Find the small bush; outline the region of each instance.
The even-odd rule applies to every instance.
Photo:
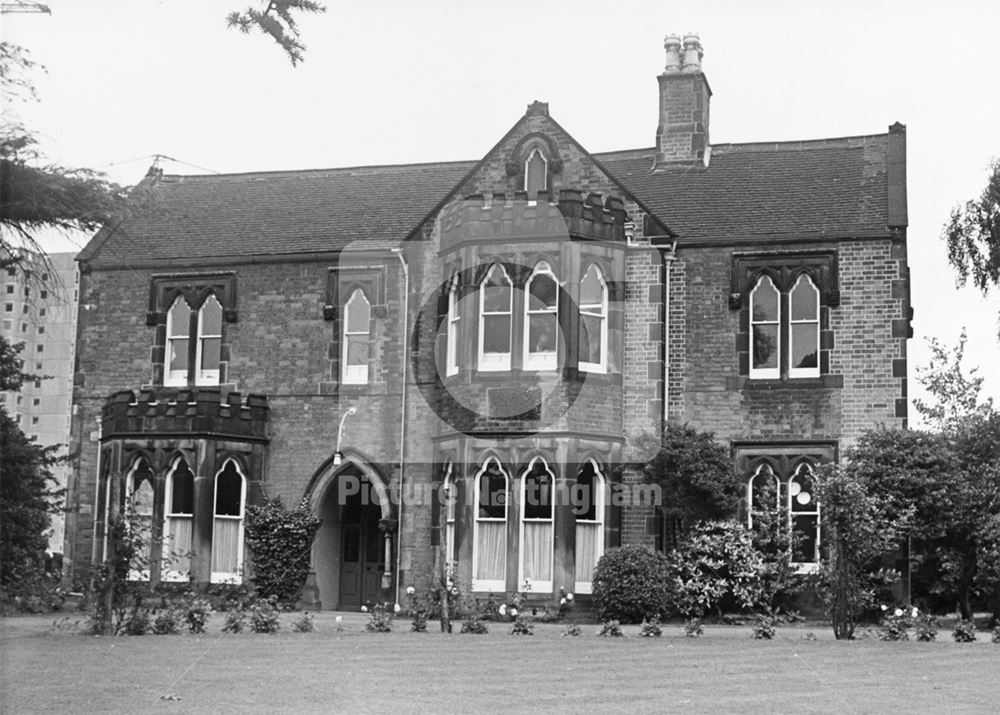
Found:
[[[210,615],[211,605],[208,600],[191,594],[185,599],[183,606],[184,614],[184,620],[190,633],[197,634],[201,634],[205,632],[206,624]]]
[[[513,635],[533,635],[533,624],[531,621],[530,617],[520,616],[515,619],[510,633]]]
[[[879,639],[883,641],[905,641],[909,640],[908,630],[909,622],[905,612],[898,608],[893,611],[886,611],[879,625]]]
[[[758,618],[752,629],[752,637],[755,639],[764,639],[769,640],[774,638],[776,634],[775,619],[770,617],[764,617]]]
[[[929,614],[920,614],[914,623],[916,640],[922,642],[930,642],[935,640],[938,632],[938,624],[936,619]]]
[[[131,612],[124,624],[123,632],[127,635],[133,636],[144,635],[151,631],[151,625],[149,612],[145,609],[140,608]]]
[[[993,629],[992,634],[991,642],[993,643],[1000,644],[1000,624]]]
[[[966,619],[962,619],[957,622],[952,632],[952,637],[955,642],[963,643],[972,642],[976,640],[976,627],[974,621]]]
[[[605,637],[623,637],[624,635],[623,631],[621,630],[619,621],[614,620],[603,622],[601,630],[597,634],[598,636]]]
[[[810,632],[805,633],[801,638],[802,640],[811,641],[816,641],[817,639],[814,633]]]
[[[260,600],[250,608],[250,624],[253,632],[258,633],[275,634],[280,628],[279,614],[276,606],[277,596],[270,596],[269,598]]]
[[[393,609],[388,604],[382,603],[378,603],[370,610],[369,621],[364,628],[369,632],[387,633],[392,631]]]
[[[669,591],[668,560],[663,554],[651,551],[641,546],[625,546],[610,549],[601,557],[594,571],[594,587],[593,596],[598,616],[604,621],[614,620],[622,622],[638,623],[647,618],[655,618],[667,612],[667,600]]]
[[[463,633],[484,634],[488,633],[488,624],[477,615],[463,621],[460,632]]]
[[[224,623],[222,630],[227,633],[241,633],[246,630],[249,615],[245,609],[238,607],[226,611]]]
[[[181,614],[174,608],[168,607],[157,611],[152,621],[151,629],[154,634],[163,635],[176,634],[180,632],[181,624]]]
[[[684,635],[687,637],[698,637],[702,635],[704,631],[701,619],[697,618],[689,619],[685,622],[684,631]]]
[[[305,610],[292,624],[292,631],[299,633],[313,632],[315,629],[314,618],[312,614]]]
[[[322,521],[313,514],[306,497],[294,509],[286,509],[278,497],[259,505],[249,505],[246,510],[246,543],[250,550],[255,583],[262,592],[276,595],[281,602],[290,603],[296,599],[309,572],[309,557],[311,544]]]
[[[577,637],[582,634],[582,630],[578,625],[574,624],[570,624],[562,631],[561,636],[566,636]]]
[[[654,619],[651,621],[643,621],[639,634],[640,637],[662,637],[662,630],[658,621]]]

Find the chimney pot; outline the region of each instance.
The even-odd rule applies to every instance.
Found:
[[[695,33],[689,32],[684,37],[684,58],[683,71],[688,73],[701,72],[701,62],[704,52],[701,44],[699,35]]]
[[[680,50],[681,46],[681,41],[679,36],[675,34],[669,34],[665,36],[664,45],[666,52],[666,56],[665,73],[675,73],[680,72],[681,68]]]
[[[698,35],[688,31],[681,41],[676,34],[668,34],[663,42],[667,52],[667,67],[658,77],[660,91],[659,114],[656,141],[655,169],[660,169],[672,164],[688,165],[701,163],[707,166],[710,148],[709,135],[709,115],[711,91],[702,69],[703,48]]]

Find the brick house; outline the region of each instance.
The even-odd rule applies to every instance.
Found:
[[[129,503],[150,528],[150,569],[135,577],[202,584],[243,579],[245,505],[278,495],[289,505],[306,498],[323,523],[310,557],[313,571],[304,597],[327,608],[351,608],[425,584],[447,564],[457,580],[478,593],[515,591],[528,578],[535,594],[590,591],[592,567],[606,548],[630,542],[658,546],[667,528],[644,481],[635,439],[673,420],[716,432],[746,480],[749,500],[763,484],[776,484],[778,508],[806,535],[794,556],[806,568],[820,556],[821,515],[809,492],[811,469],[832,460],[867,427],[906,424],[906,341],[910,334],[909,277],[906,256],[905,128],[894,124],[886,134],[795,142],[712,144],[709,139],[709,90],[697,36],[667,37],[655,147],[592,155],[537,101],[479,161],[207,176],[147,175],[154,208],[100,232],[80,254],[81,282],[73,430],[78,455],[70,488],[66,557],[79,581],[104,554],[107,515]]]

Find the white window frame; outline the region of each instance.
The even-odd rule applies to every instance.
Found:
[[[450,576],[454,575],[457,561],[455,540],[456,518],[457,491],[453,473],[453,463],[448,462],[445,472],[442,489],[443,493],[443,512],[445,527],[444,533],[445,539],[445,551],[446,571]]]
[[[173,513],[173,489],[175,475],[182,463],[191,471],[189,466],[183,457],[177,457],[173,462],[165,480],[163,534],[162,542],[165,549],[172,549],[174,545],[169,543],[167,537],[171,533],[170,522],[175,519],[189,519],[192,524],[192,537],[193,535],[194,505],[194,476],[192,470],[192,513]],[[162,560],[163,566],[161,572],[161,581],[182,582],[189,580],[190,574],[170,568],[171,562],[167,554],[162,554]]]
[[[769,275],[763,274],[758,279],[750,294],[749,309],[749,351],[750,355],[749,374],[751,378],[768,379],[779,379],[781,374],[782,347],[781,342],[782,295],[780,290]],[[775,350],[776,366],[772,368],[754,368],[755,353],[754,330],[754,325],[773,325],[777,328],[776,333],[776,345]],[[754,303],[756,294],[761,288],[765,279],[776,294],[776,320],[754,320]]]
[[[814,516],[816,521],[816,537],[813,561],[798,561],[790,560],[790,564],[796,569],[797,573],[814,573],[818,571],[820,566],[821,537],[822,533],[821,512],[820,506],[813,491],[812,498],[814,509],[793,511],[793,499],[797,498],[798,490],[793,494],[792,485],[802,472],[807,472],[810,480],[815,484],[815,470],[809,462],[802,462],[793,470],[786,483],[787,490],[787,515],[789,531],[790,549],[790,559],[794,556],[794,546],[792,542],[794,538],[794,516]]]
[[[212,531],[214,549],[215,527],[216,520],[239,520],[238,530],[237,563],[235,572],[228,572],[211,570],[210,583],[242,583],[245,551],[245,515],[248,481],[238,462],[231,458],[227,458],[214,478],[213,487]],[[217,509],[219,477],[226,469],[231,462],[241,479],[240,512],[238,516],[230,515],[218,515]],[[211,562],[211,553],[209,557]]]
[[[588,457],[587,461],[593,469],[595,480],[591,496],[595,499],[595,520],[575,518],[576,524],[598,524],[597,547],[597,561],[603,556],[605,549],[605,504],[606,480],[596,460]],[[576,581],[574,587],[577,593],[591,594],[593,589],[593,581]],[[596,560],[591,569],[591,574],[596,564]],[[576,565],[574,562],[574,570]]]
[[[210,294],[205,300],[198,312],[196,344],[196,355],[195,384],[200,386],[219,385],[220,373],[219,368],[208,370],[202,370],[203,345],[206,339],[219,339],[221,349],[222,329],[222,306],[214,294]],[[219,334],[204,334],[204,314],[211,300],[218,306],[220,316],[219,325]]]
[[[446,376],[451,376],[458,373],[458,352],[460,332],[460,324],[461,316],[459,310],[458,292],[459,286],[459,278],[457,274],[451,282],[448,294],[448,307],[446,331]]]
[[[479,286],[479,318],[478,341],[478,370],[483,371],[509,371],[511,367],[513,328],[513,283],[502,264],[497,262],[490,267]],[[508,350],[504,352],[488,353],[484,352],[485,338],[485,324],[487,316],[500,316],[507,315],[509,321]],[[497,269],[509,287],[509,296],[508,307],[506,311],[485,311],[486,286]]]
[[[581,360],[578,362],[579,370],[587,372],[600,373],[606,373],[608,360],[608,292],[607,285],[600,267],[594,262],[587,269],[580,281],[581,301],[579,305],[580,323],[583,324],[583,316],[601,319],[600,344],[600,355],[601,359],[599,363],[592,363]],[[600,304],[582,302],[582,289],[583,283],[592,270],[595,273],[601,287],[601,295],[602,299]]]
[[[519,502],[520,510],[518,562],[518,584],[525,584],[525,568],[524,537],[526,524],[548,524],[551,530],[552,549],[548,553],[549,560],[550,580],[532,580],[530,584],[532,593],[552,594],[555,570],[554,556],[555,548],[555,533],[556,477],[545,459],[539,455],[530,460],[519,481]],[[527,476],[533,471],[537,462],[542,464],[551,481],[550,498],[550,516],[546,518],[526,518],[526,497]]]
[[[494,456],[490,456],[483,460],[481,468],[474,477],[474,501],[472,506],[475,517],[475,525],[473,541],[472,586],[473,591],[506,592],[507,548],[509,537],[510,494],[510,477],[498,459]],[[479,524],[503,522],[505,535],[503,542],[503,566],[504,579],[495,580],[477,579],[479,548]],[[505,482],[505,494],[504,515],[502,519],[480,516],[479,512],[481,477],[487,470],[491,462],[495,463],[499,472],[503,475]]]
[[[788,333],[788,347],[787,356],[789,369],[788,373],[790,378],[815,377],[820,377],[820,291],[808,274],[802,273],[788,293],[788,302],[789,306],[788,313],[789,322]],[[792,359],[794,351],[794,325],[815,325],[815,342],[816,366],[808,368],[795,368]],[[806,288],[811,288],[815,297],[816,312],[812,318],[795,320],[793,309],[793,294],[803,280],[807,283]]]
[[[152,510],[148,516],[148,525],[149,531],[145,545],[147,562],[145,568],[137,571],[130,566],[127,578],[133,581],[149,581],[151,576],[153,527],[153,518],[155,511],[156,490],[154,482],[149,479],[142,480],[148,483],[153,495]],[[132,503],[135,495],[135,476],[140,465],[144,463],[152,474],[151,467],[145,457],[140,456],[135,458],[131,467],[126,475],[125,484],[125,507],[123,517],[127,522],[133,507]]]
[[[167,312],[165,349],[164,364],[164,386],[186,386],[188,382],[188,377],[190,365],[190,347],[184,352],[184,370],[171,370],[172,341],[179,340],[185,340],[189,347],[191,338],[190,332],[190,306],[182,295],[178,295],[171,304]],[[179,301],[189,308],[187,324],[183,326],[183,333],[174,334],[175,328],[173,317],[173,310]]]
[[[558,363],[558,348],[560,340],[559,317],[559,301],[560,285],[557,277],[549,264],[545,261],[540,261],[535,266],[525,285],[524,293],[523,336],[523,363],[524,369],[533,370],[544,370],[548,371],[557,369]],[[529,339],[530,335],[530,324],[532,316],[551,316],[554,322],[553,349],[544,351],[532,351]],[[531,309],[531,287],[534,280],[543,275],[548,276],[556,286],[556,304],[553,308]]]
[[[770,479],[774,484],[774,510],[776,515],[780,514],[781,510],[781,481],[769,462],[765,461],[758,464],[747,483],[747,528],[753,529],[753,486],[758,477],[762,479]]]
[[[371,303],[361,288],[355,288],[345,305],[343,322],[342,373],[342,384],[368,384],[370,375],[371,351],[370,339],[371,335]],[[369,343],[368,362],[362,365],[352,365],[348,363],[349,347],[348,336],[367,336]],[[349,313],[355,300],[360,298],[368,305],[369,319],[364,331],[349,331],[350,320]]]

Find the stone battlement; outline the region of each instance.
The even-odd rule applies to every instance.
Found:
[[[539,192],[537,201],[528,201],[526,192],[515,192],[513,199],[501,191],[488,196],[473,194],[443,210],[441,214],[442,244],[448,246],[465,241],[531,238],[578,239],[625,242],[626,213],[621,199],[614,197],[603,199],[600,194],[592,193],[585,197],[581,191],[565,189],[558,192],[558,201],[551,202],[549,192]]]
[[[119,391],[109,397],[102,409],[103,438],[137,435],[152,437],[160,434],[217,435],[260,441],[268,439],[269,408],[266,395],[249,394],[244,401],[241,393],[232,391],[224,395],[220,388],[172,389],[159,388],[140,390],[138,398],[132,390]]]

